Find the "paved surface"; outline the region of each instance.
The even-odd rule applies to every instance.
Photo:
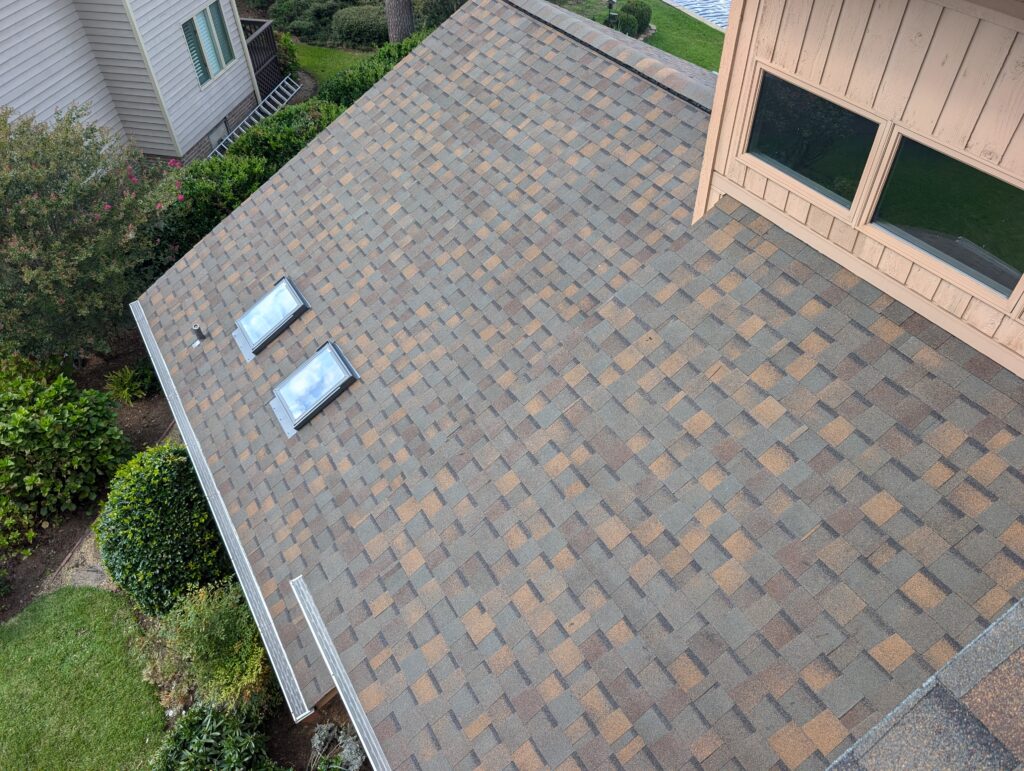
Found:
[[[727,28],[731,4],[731,0],[665,0],[670,4],[680,8],[723,30]]]
[[[646,51],[540,1],[472,0],[146,293],[142,303],[306,697],[312,702],[332,686],[288,584],[303,575],[384,750],[395,768],[736,768],[823,768],[980,632],[1023,591],[1024,387],[1020,381],[737,203],[727,200],[696,227],[690,221],[708,115],[664,86],[688,79]],[[288,440],[267,405],[273,387],[330,338],[350,356],[363,379]],[[283,274],[295,280],[312,307],[252,362],[245,363],[229,334],[236,319]],[[644,75],[594,51],[602,42],[651,70]],[[193,321],[209,332],[202,346],[189,348]]]
[[[837,771],[929,770],[943,768],[968,768],[981,771],[1019,768],[1024,759],[1024,605],[1018,604],[963,650],[896,709],[855,744],[833,767]]]

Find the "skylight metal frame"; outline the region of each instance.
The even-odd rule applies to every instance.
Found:
[[[316,352],[301,364],[273,389],[274,396],[270,403],[271,407],[288,436],[292,436],[323,410],[326,406],[360,379],[360,375],[335,342],[331,341],[319,347]],[[329,351],[333,360],[346,375],[340,383],[323,394],[299,418],[293,418],[285,400],[281,393],[290,381],[301,373],[325,350]]]
[[[247,361],[252,359],[272,342],[296,319],[311,307],[290,278],[284,277],[276,282],[273,286],[236,321],[233,336]],[[243,320],[271,296],[274,291],[282,284],[286,286],[289,292],[297,302],[296,307],[279,321],[276,325],[258,340],[252,340],[242,325]]]

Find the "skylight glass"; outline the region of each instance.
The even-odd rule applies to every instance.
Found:
[[[327,343],[278,386],[274,390],[275,398],[272,404],[286,431],[294,432],[307,422],[325,406],[358,379],[358,374],[334,343]]]
[[[237,321],[236,339],[245,354],[250,358],[261,350],[279,334],[309,306],[289,279],[285,278],[276,283],[274,287]]]

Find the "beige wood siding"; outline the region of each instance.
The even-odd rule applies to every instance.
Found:
[[[221,73],[200,87],[182,32],[182,24],[210,4],[211,0],[126,0],[138,31],[144,54],[147,58],[178,146],[183,152],[203,138],[240,103],[246,100],[255,90],[237,17],[233,0],[220,0],[235,58]]]
[[[698,197],[697,217],[723,193],[734,196],[1019,374],[1024,375],[1024,281],[1008,299],[869,222],[899,135],[911,136],[1022,188],[1024,181],[1024,4],[989,0],[978,4],[961,0],[735,0],[728,34],[736,40],[731,56],[723,64],[714,109],[721,114],[709,137],[709,151]],[[848,210],[744,153],[761,69],[783,76],[801,86],[880,122],[880,132],[853,205]]]
[[[143,152],[156,155],[172,156],[180,154],[172,138],[168,123],[130,22],[123,0],[74,0],[78,15],[89,41],[94,56],[101,70],[126,134]]]
[[[0,0],[0,49],[3,53],[3,74],[0,78],[0,105],[10,106],[19,114],[33,113],[41,119],[50,119],[55,111],[73,104],[90,104],[90,120],[118,132],[122,132],[122,126],[113,100],[74,7],[68,0]]]

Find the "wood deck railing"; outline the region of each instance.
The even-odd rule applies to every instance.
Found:
[[[276,45],[271,21],[260,19],[241,19],[242,26],[246,36],[246,44],[252,63],[259,89],[259,96],[261,100],[271,93],[284,78],[284,74],[279,63]]]

